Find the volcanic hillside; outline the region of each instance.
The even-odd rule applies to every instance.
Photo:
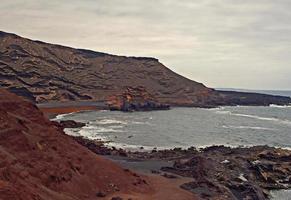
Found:
[[[132,57],[118,56],[87,50],[66,47],[23,38],[14,34],[6,33],[0,31],[0,86],[38,103],[68,101],[81,101],[106,102],[115,96],[119,96],[125,93],[129,90],[141,89],[158,103],[174,106],[188,106],[205,107],[221,105],[254,105],[287,104],[291,102],[291,98],[274,97],[270,95],[259,96],[251,94],[225,92],[220,92],[206,87],[202,84],[188,79],[175,73],[163,65],[156,58]]]
[[[119,191],[125,193],[151,193],[152,190],[141,177],[129,171],[124,170],[113,163],[98,156],[77,143],[71,138],[63,133],[61,129],[48,120],[43,115],[33,104],[0,88],[0,195],[0,200],[74,200],[97,199],[98,193],[109,194]]]
[[[167,103],[173,105],[201,105],[212,104],[216,101],[217,93],[201,84],[183,77],[175,73],[167,68],[156,59],[152,58],[132,57],[118,56],[86,50],[77,49],[26,39],[13,34],[0,32],[0,85],[37,102],[84,100],[95,101],[106,101],[109,96],[122,93],[129,87],[135,87],[142,86],[152,95],[162,103]]]

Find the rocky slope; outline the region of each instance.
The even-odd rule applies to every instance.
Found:
[[[291,151],[285,149],[281,149],[265,146],[258,146],[247,148],[233,148],[221,146],[213,146],[198,150],[193,147],[186,149],[177,148],[166,150],[153,150],[150,152],[132,152],[121,149],[111,148],[106,147],[102,142],[89,140],[81,137],[76,137],[75,140],[80,144],[86,147],[96,154],[107,155],[113,155],[116,160],[122,159],[128,161],[141,162],[140,166],[146,165],[150,161],[163,161],[165,166],[158,170],[154,164],[151,173],[161,175],[171,179],[177,178],[176,174],[183,177],[192,178],[180,187],[191,192],[203,199],[210,200],[266,200],[270,199],[270,190],[286,190],[291,188]]]
[[[108,98],[107,105],[108,105],[110,110],[119,110],[128,112],[129,111],[139,111],[160,110],[165,110],[169,109],[169,105],[159,103],[159,101],[150,94],[148,93],[144,87],[129,87],[121,94],[117,95],[113,95]]]
[[[109,96],[122,93],[129,87],[143,86],[148,93],[156,97],[159,102],[175,105],[202,105],[211,104],[216,97],[215,92],[201,84],[185,78],[173,72],[160,63],[157,59],[151,58],[142,58],[117,56],[86,50],[76,49],[34,41],[20,37],[16,35],[0,32],[0,85],[39,103],[43,102],[54,101],[88,100],[97,101],[106,101]]]
[[[153,191],[146,181],[138,175],[123,169],[101,157],[97,156],[83,147],[67,136],[60,129],[47,119],[43,115],[34,105],[4,90],[0,89],[0,193],[0,200],[74,200],[99,199],[98,196],[109,195],[116,192],[149,193]]]
[[[95,101],[106,102],[113,99],[117,99],[123,94],[128,92],[128,88],[143,87],[147,93],[155,99],[153,107],[157,107],[161,104],[175,106],[190,106],[205,107],[228,104],[232,103],[228,95],[223,95],[216,91],[206,87],[202,84],[188,79],[177,74],[167,68],[156,59],[152,58],[118,56],[87,50],[77,49],[26,39],[10,33],[0,32],[0,86],[38,103],[58,101]],[[282,104],[287,101],[278,97],[272,99],[272,103],[277,104]],[[258,105],[261,103],[261,99],[256,99]],[[139,102],[145,103],[142,98]],[[290,98],[287,102],[291,102]]]
[[[233,106],[237,105],[254,106],[268,106],[272,104],[283,105],[287,105],[291,103],[291,101],[290,97],[279,96],[263,94],[254,93],[246,92],[226,91],[218,91],[223,99],[224,99],[224,104],[227,105]]]

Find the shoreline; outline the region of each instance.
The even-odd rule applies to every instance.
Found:
[[[267,146],[257,146],[245,148],[233,148],[222,146],[213,146],[198,150],[193,147],[188,149],[152,150],[151,152],[129,151],[113,147],[109,148],[105,146],[103,142],[90,140],[80,137],[73,137],[78,143],[86,147],[93,152],[115,162],[121,166],[136,171],[142,172],[146,171],[146,174],[152,174],[162,176],[172,180],[179,178],[189,178],[190,181],[179,186],[180,187],[197,195],[201,198],[213,199],[219,197],[226,200],[235,198],[239,199],[246,198],[262,200],[266,200],[271,198],[272,191],[291,190],[291,151]]]
[[[47,117],[50,119],[54,118],[58,115],[63,114],[74,113],[82,111],[94,111],[106,110],[110,111],[110,108],[103,103],[105,102],[81,102],[75,101],[77,102],[55,102],[51,103],[37,104],[37,106],[45,115]],[[244,105],[222,105],[220,106],[206,108],[204,107],[175,106],[171,106],[170,110],[171,109],[176,108],[182,108],[213,109],[220,109],[226,107],[243,107]],[[267,106],[265,105],[260,106],[252,105],[245,105],[247,107],[265,107],[286,108],[290,108],[291,104],[287,105],[283,105],[271,104]],[[134,111],[137,112],[145,112],[143,111]],[[161,111],[165,110],[166,109],[161,109]],[[153,111],[157,111],[155,110],[150,110]]]
[[[67,106],[65,107],[38,107],[44,114],[44,115],[50,119],[52,119],[56,117],[57,115],[64,114],[74,113],[84,111],[96,111],[101,110],[100,108],[93,106]]]
[[[142,173],[146,170],[145,175],[152,175],[161,176],[169,179],[169,183],[178,178],[188,178],[189,182],[182,183],[179,187],[190,192],[202,198],[206,197],[211,199],[217,196],[226,199],[231,199],[233,195],[237,198],[255,198],[261,200],[270,199],[271,191],[289,189],[291,188],[291,174],[285,171],[291,172],[291,151],[286,149],[266,146],[241,147],[211,146],[200,149],[193,147],[186,149],[177,148],[160,150],[156,149],[145,151],[131,151],[113,146],[106,146],[106,142],[95,140],[90,140],[80,137],[72,137],[80,144],[95,153],[115,162],[121,167]],[[241,192],[245,196],[237,195]],[[287,177],[286,180],[281,177]],[[71,127],[62,127],[65,128],[73,128]]]
[[[291,190],[291,151],[285,149],[266,146],[240,147],[212,146],[201,149],[197,149],[193,147],[186,149],[178,148],[163,150],[154,149],[150,151],[130,151],[120,148],[110,146],[106,146],[106,142],[98,140],[91,140],[80,137],[72,137],[80,144],[95,153],[115,162],[124,168],[128,168],[139,173],[146,171],[146,175],[151,174],[161,176],[174,181],[178,178],[189,178],[190,181],[179,186],[181,188],[199,196],[201,198],[212,199],[219,197],[226,200],[235,198],[240,199],[245,198],[263,200],[271,199],[271,192],[275,190]]]

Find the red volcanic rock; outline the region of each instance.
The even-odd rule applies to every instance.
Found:
[[[214,90],[206,87],[202,84],[188,79],[175,73],[166,67],[154,58],[145,58],[118,56],[97,52],[87,50],[77,49],[26,39],[13,34],[6,33],[0,31],[0,86],[6,88],[15,93],[38,103],[57,101],[97,101],[106,102],[108,98],[118,95],[129,88],[139,88],[141,85],[149,94],[153,94],[159,103],[164,104],[186,106],[204,106],[213,105],[220,97]]]
[[[123,93],[115,95],[109,97],[107,101],[107,104],[111,110],[133,111],[157,110],[169,109],[169,105],[159,103],[158,100],[143,87],[127,87],[125,91]]]
[[[65,135],[60,129],[47,119],[43,115],[33,104],[0,88],[0,194],[0,199],[7,200],[73,200],[96,199],[96,193],[110,194],[118,190],[122,192],[130,191],[135,192],[148,192],[152,190],[145,183],[135,186],[132,184],[138,182],[140,178],[135,176],[130,172],[125,171],[111,162],[96,155],[80,145],[68,136]]]
[[[278,104],[282,105],[291,103],[291,98],[267,95],[263,95],[217,91],[206,87],[202,84],[186,78],[172,71],[154,58],[134,57],[118,56],[104,53],[81,49],[77,49],[26,39],[16,35],[0,31],[0,86],[7,89],[12,92],[25,97],[30,100],[39,103],[43,103],[59,101],[90,101],[103,103],[115,96],[117,96],[131,88],[136,88],[143,87],[149,94],[153,95],[158,103],[173,106],[182,106],[211,107],[221,105],[261,105]],[[141,99],[140,103],[147,104],[146,99]]]

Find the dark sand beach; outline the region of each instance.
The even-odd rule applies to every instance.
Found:
[[[55,117],[56,115],[63,114],[71,113],[75,112],[93,110],[98,110],[107,109],[107,106],[102,102],[91,102],[87,101],[85,102],[77,101],[75,102],[59,102],[45,103],[37,104],[37,107],[50,119]]]

